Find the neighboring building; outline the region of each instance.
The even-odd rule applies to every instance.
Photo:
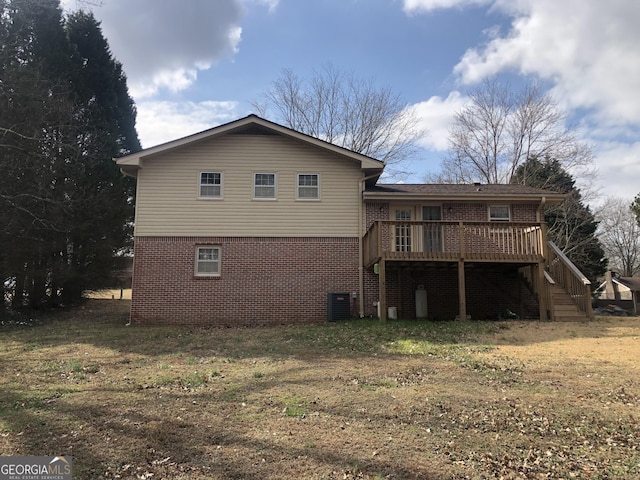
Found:
[[[378,185],[385,164],[252,115],[209,130],[117,159],[123,173],[137,178],[134,265],[131,319],[132,324],[173,323],[216,325],[254,325],[325,321],[329,293],[346,294],[351,316],[387,315],[388,309],[404,318],[420,317],[450,319],[460,315],[474,318],[497,317],[505,313],[556,319],[552,289],[554,267],[567,262],[547,246],[542,207],[562,201],[562,194],[516,185]],[[570,293],[573,300],[583,303],[584,291]]]
[[[599,307],[606,307],[612,304],[624,309],[624,310],[638,314],[638,307],[640,303],[640,277],[624,277],[620,276],[615,272],[607,271],[605,275],[605,281],[595,290],[594,295]]]

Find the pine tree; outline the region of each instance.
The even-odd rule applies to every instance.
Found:
[[[60,200],[64,198],[59,167],[67,149],[62,132],[74,113],[68,96],[72,86],[63,74],[69,67],[69,49],[62,23],[62,15],[57,0],[13,0],[2,3],[2,48],[0,58],[2,65],[0,132],[2,138],[0,157],[3,179],[0,188],[0,206],[4,213],[2,227],[2,245],[5,255],[1,270],[3,283],[13,283],[13,303],[21,305],[25,295],[31,306],[39,306],[47,297],[47,286],[57,239],[63,230],[63,209]]]
[[[78,133],[79,145],[78,156],[75,160],[73,195],[70,199],[68,209],[75,223],[69,228],[68,249],[66,262],[72,266],[73,275],[65,279],[62,291],[65,301],[78,300],[84,289],[105,286],[117,266],[118,252],[126,246],[130,236],[129,226],[133,219],[133,196],[134,188],[132,180],[122,176],[112,158],[140,150],[140,145],[135,128],[135,107],[129,94],[121,64],[114,60],[97,21],[92,14],[80,11],[67,18],[66,27],[69,40],[74,51],[72,76],[75,89],[77,118],[82,127]]]
[[[640,194],[638,194],[634,199],[631,205],[630,206],[632,212],[635,216],[638,225],[640,225]]]
[[[69,17],[65,23],[57,0],[5,0],[0,5],[0,165],[4,173],[0,180],[0,278],[7,298],[16,306],[51,304],[78,301],[84,289],[99,287],[105,283],[118,260],[117,253],[126,248],[133,215],[133,184],[122,176],[111,158],[141,149],[135,129],[135,107],[129,95],[121,65],[113,59],[98,23],[91,14],[80,12]]]

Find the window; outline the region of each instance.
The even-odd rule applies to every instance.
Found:
[[[197,276],[220,276],[220,247],[216,246],[201,246],[196,248],[196,270],[195,272]]]
[[[489,208],[489,221],[502,222],[506,222],[510,221],[510,207],[507,205],[490,205]]]
[[[199,198],[222,198],[222,173],[218,172],[200,172],[199,177]]]
[[[319,191],[319,174],[298,174],[297,179],[297,198],[301,200],[316,200],[320,198]]]
[[[272,173],[254,173],[254,199],[276,199],[276,174]]]

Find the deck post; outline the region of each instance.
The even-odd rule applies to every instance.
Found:
[[[586,284],[588,285],[584,285],[585,291],[585,300],[586,304],[585,306],[587,317],[591,320],[595,319],[594,318],[590,284]],[[637,311],[635,303],[635,296],[632,291],[632,297],[634,300],[634,311],[638,312]]]
[[[380,320],[385,321],[387,320],[387,313],[386,290],[386,261],[382,257],[379,262],[379,298]]]
[[[465,274],[465,270],[464,259],[465,255],[464,240],[464,224],[461,220],[459,223],[459,248],[458,271],[458,285],[459,307],[459,316],[460,320],[466,320],[467,316],[466,311],[466,297]]]
[[[465,271],[464,260],[460,259],[458,262],[458,284],[459,306],[459,316],[460,320],[466,320],[466,300],[465,277]]]
[[[539,287],[539,315],[541,321],[548,321],[548,310],[550,306],[547,303],[547,299],[553,297],[547,294],[549,287],[546,283],[546,280],[544,275],[545,265],[544,260],[537,263],[537,279]]]

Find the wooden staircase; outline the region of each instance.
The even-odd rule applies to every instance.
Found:
[[[584,274],[579,270],[553,242],[548,241],[547,257],[545,267],[546,275],[549,279],[548,286],[548,294],[551,299],[550,307],[552,320],[561,321],[579,321],[593,319],[591,284]]]
[[[551,287],[552,311],[552,319],[556,321],[586,321],[590,319],[584,311],[580,310],[569,294],[560,286],[555,284],[550,286]]]
[[[529,265],[520,269],[521,277],[529,289],[538,300],[541,306],[540,318],[547,318],[553,321],[584,321],[593,319],[593,315],[590,282],[580,271],[560,250],[553,242],[548,241],[543,272],[540,276],[540,266]]]

